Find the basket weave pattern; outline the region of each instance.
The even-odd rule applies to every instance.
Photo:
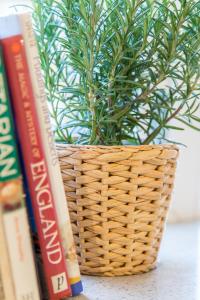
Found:
[[[157,257],[173,185],[178,149],[173,145],[141,146],[114,146],[110,147],[102,146],[72,146],[59,144],[57,147],[70,214],[82,274],[109,276],[136,274],[149,271],[155,267]]]

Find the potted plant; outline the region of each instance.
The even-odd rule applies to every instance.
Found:
[[[197,112],[200,104],[199,98],[200,52],[200,2],[193,0],[165,0],[161,1],[135,0],[58,0],[35,0],[35,11],[34,15],[42,65],[49,99],[50,109],[55,128],[61,167],[82,273],[107,276],[135,274],[148,271],[155,267],[156,261],[172,190],[178,152],[177,146],[169,141],[167,134],[169,130],[183,130],[182,125],[187,125],[199,131],[200,119]]]

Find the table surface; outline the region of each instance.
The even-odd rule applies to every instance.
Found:
[[[73,300],[200,300],[200,223],[195,223],[168,225],[167,226],[159,257],[157,269],[148,273],[141,275],[110,278],[100,277],[82,276],[84,287],[84,292],[81,296],[73,298]]]

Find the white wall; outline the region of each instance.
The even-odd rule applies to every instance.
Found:
[[[178,164],[176,180],[175,185],[175,190],[173,196],[173,200],[169,217],[170,222],[185,221],[189,221],[195,219],[200,219],[200,133],[187,128],[184,132],[171,132],[170,135],[172,137],[176,140],[187,145],[188,148],[180,147],[180,156]]]
[[[5,14],[9,11],[13,11],[14,9],[13,7],[12,9],[10,8],[18,4],[26,5],[30,5],[31,1],[32,0],[0,0],[0,14]]]

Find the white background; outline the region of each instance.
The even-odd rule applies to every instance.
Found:
[[[175,186],[175,190],[173,196],[173,200],[171,210],[169,216],[169,221],[173,222],[184,221],[188,221],[196,219],[200,219],[200,132],[195,132],[192,130],[187,128],[184,132],[173,132],[169,133],[169,137],[171,137],[178,141],[187,145],[187,148],[181,148],[176,180]],[[20,3],[30,3],[30,0],[0,0],[0,13],[3,14],[5,13],[8,6]]]

